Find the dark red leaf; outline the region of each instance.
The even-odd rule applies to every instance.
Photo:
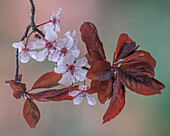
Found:
[[[125,86],[129,89],[139,94],[146,95],[148,95],[161,94],[160,90],[166,87],[162,84],[162,83],[151,77],[150,77],[147,75],[143,73],[138,71],[138,72],[133,69],[129,69],[131,68],[124,70],[120,69],[118,70],[118,74],[120,78],[120,79],[124,86]]]
[[[120,59],[122,59],[135,52],[136,50],[139,46],[136,46],[136,43],[132,41],[133,40],[129,37],[128,36],[128,35],[124,33],[120,35],[118,41],[115,53],[114,54],[113,63],[119,60]]]
[[[129,71],[130,69],[130,71],[143,72],[143,73],[148,75],[149,76],[154,77],[154,73],[155,75],[154,70],[154,69],[150,63],[142,61],[131,61],[133,62],[123,63],[120,67],[124,72],[125,70],[127,74]]]
[[[96,61],[96,60],[89,56],[88,52],[85,56],[87,58],[88,62],[88,63],[91,67]]]
[[[23,110],[23,115],[25,119],[30,127],[31,128],[35,128],[35,127],[38,122],[40,118],[40,112],[37,106],[33,101],[34,100],[32,100],[28,98],[27,98],[24,105]]]
[[[17,82],[13,80],[10,80],[10,87],[12,88],[13,92],[13,96],[17,99],[21,98],[21,97],[24,93],[26,90],[26,85],[23,83]]]
[[[98,98],[100,102],[100,103],[104,104],[106,101],[107,100],[109,99],[112,93],[113,89],[113,79],[112,79],[105,81],[101,81],[98,87]]]
[[[105,61],[98,61],[94,63],[89,70],[86,76],[88,78],[93,80],[104,81],[109,80],[113,75],[113,71],[111,71],[111,66],[109,62]]]
[[[109,106],[106,112],[103,117],[103,123],[105,123],[116,117],[122,110],[125,104],[125,89],[123,85],[121,84],[120,83],[121,87],[120,88],[118,87],[114,89],[119,89],[115,91],[117,92],[121,92],[119,93],[118,98],[115,99],[115,96],[117,97],[117,96],[115,93],[115,95],[114,94],[111,99],[109,105]]]
[[[86,46],[89,56],[89,57],[93,58],[90,60],[98,61],[106,60],[106,57],[104,52],[103,45],[99,38],[97,30],[94,24],[90,23],[91,22],[86,22],[82,24],[80,29],[82,41],[86,44]],[[91,59],[87,59],[89,60]],[[90,62],[89,63],[90,65]]]
[[[34,84],[31,90],[41,88],[49,88],[54,87],[58,85],[58,81],[61,79],[62,75],[63,74],[58,74],[54,72],[49,72],[47,73],[46,73],[39,78]]]
[[[97,93],[98,92],[98,88],[100,81],[98,81],[92,80],[91,83],[91,85],[88,91],[89,94]]]
[[[69,97],[69,92],[71,92],[75,90],[78,90],[78,87],[76,86],[72,88],[71,87],[59,89],[54,89],[46,90],[41,92],[35,93],[30,93],[30,96],[34,99],[38,101],[44,102],[49,101],[58,101],[67,100],[71,100],[74,98],[70,96]]]
[[[156,65],[156,62],[154,58],[150,55],[151,54],[147,52],[142,50],[139,50],[129,56],[125,58],[124,58],[123,62],[126,63],[124,62],[137,61],[143,61],[147,62],[151,64],[154,69]]]

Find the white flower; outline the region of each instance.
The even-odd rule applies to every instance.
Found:
[[[45,38],[47,40],[38,40],[34,43],[35,45],[38,49],[44,48],[44,49],[38,52],[37,52],[36,56],[36,60],[41,62],[44,61],[47,56],[49,51],[52,52],[54,49],[55,51],[54,46],[57,39],[57,36],[56,31],[55,33],[52,29],[48,29],[48,31],[46,31]],[[52,25],[51,27],[53,27]]]
[[[74,46],[77,46],[77,34],[75,30],[74,30],[72,34],[71,35],[70,31],[66,32],[65,35],[67,36],[71,36],[73,38]]]
[[[54,10],[52,13],[50,17],[50,18],[52,22],[49,23],[44,26],[44,31],[47,31],[49,27],[49,24],[53,26],[53,29],[55,26],[55,32],[60,32],[60,16],[59,16],[61,12],[61,8],[60,7],[56,13],[54,13]],[[50,26],[50,28],[51,28],[51,27]]]
[[[66,35],[66,38],[62,39],[56,41],[55,46],[56,50],[52,50],[51,54],[49,56],[49,61],[51,61],[59,63],[64,63],[62,62],[66,59],[65,58],[71,57],[76,58],[79,56],[80,52],[80,51],[75,44],[75,38],[73,39],[74,38],[70,35],[68,34],[71,32],[68,32],[64,35]]]
[[[87,88],[88,90],[87,86],[83,85],[81,85],[77,88],[80,90],[76,90],[74,91],[69,93],[69,96],[75,97],[74,99],[73,97],[73,102],[76,106],[77,105],[81,104],[82,100],[86,98],[89,105],[95,105],[96,104],[96,100],[89,94],[88,95]]]
[[[21,42],[15,43],[14,42],[12,46],[15,48],[18,48],[19,50],[19,57],[18,55],[19,60],[23,63],[27,63],[31,58],[36,59],[36,51],[30,51],[36,49],[33,42],[32,42],[27,45],[26,44],[26,48],[23,41],[19,41]]]
[[[82,69],[82,67],[86,65],[87,61],[87,58],[82,58],[76,61],[76,63],[74,63],[74,58],[72,57],[67,57],[69,58],[65,59],[64,63],[59,63],[57,67],[54,68],[54,71],[57,73],[63,73],[63,75],[61,79],[59,80],[59,84],[68,85],[69,85],[76,82],[80,81],[84,81],[86,78],[87,70]]]

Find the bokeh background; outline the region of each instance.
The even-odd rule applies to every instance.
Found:
[[[170,37],[170,0],[34,0],[36,8],[36,15],[35,19],[37,24],[44,22],[48,20],[52,10],[56,10],[61,7],[63,20],[62,23],[62,29],[59,34],[59,38],[62,38],[64,33],[68,30],[72,32],[75,28],[79,33],[79,29],[83,22],[88,21],[93,22],[98,29],[100,37],[104,45],[104,47],[108,60],[111,61],[118,37],[122,32],[126,32],[137,44],[141,45],[140,48],[149,52],[157,60],[156,73],[156,78],[165,84],[166,88],[162,90],[162,95],[146,96],[139,95],[127,90],[126,97],[126,104],[122,112],[114,119],[110,122],[102,125],[102,117],[107,109],[108,103],[101,105],[98,101],[96,106],[90,106],[84,101],[81,105],[77,106],[70,101],[58,102],[59,103],[52,102],[44,103],[36,102],[41,112],[41,118],[35,129],[30,129],[26,123],[22,115],[22,111],[24,100],[17,100],[12,96],[12,92],[10,88],[4,84],[4,80],[13,79],[15,71],[15,50],[12,46],[12,43],[19,41],[22,36],[26,26],[29,22],[30,6],[27,0],[0,0],[0,136],[70,136],[148,136],[168,136],[170,133],[170,45],[169,41]],[[23,75],[23,81],[27,83],[27,88],[30,88],[34,81],[43,73],[53,70],[54,65],[48,62],[38,63],[33,60],[26,64],[20,64],[20,71]],[[81,41],[80,34],[79,35],[79,46],[82,51],[81,56],[85,54],[86,50],[84,45]]]

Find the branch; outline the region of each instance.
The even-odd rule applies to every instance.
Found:
[[[33,1],[34,0],[29,0],[31,7],[30,23],[29,26],[28,24],[23,35],[21,39],[22,42],[25,38],[27,38],[28,33],[30,29],[31,27],[33,31],[33,32],[37,32],[38,33],[43,37],[45,37],[45,36],[42,31],[39,30],[36,25],[34,20],[35,12],[35,7]],[[19,53],[18,48],[16,51],[16,70],[15,79],[18,80],[17,77],[18,79],[19,69],[18,54]]]

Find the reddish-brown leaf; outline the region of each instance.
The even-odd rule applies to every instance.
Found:
[[[109,62],[105,61],[98,61],[94,63],[89,70],[86,76],[88,78],[94,80],[101,81],[105,81],[110,79],[113,75],[113,71],[111,71],[111,66]]]
[[[28,98],[27,98],[24,105],[23,110],[23,115],[26,121],[30,127],[31,128],[35,128],[35,127],[38,122],[40,118],[40,112],[37,106],[33,101],[34,100],[32,100]]]
[[[17,99],[21,98],[21,97],[24,93],[26,90],[26,85],[23,83],[17,82],[13,80],[10,80],[10,87],[12,88],[13,92],[13,96]]]
[[[82,24],[80,29],[82,41],[86,44],[86,46],[89,56],[89,57],[93,58],[90,60],[98,61],[106,60],[106,57],[104,52],[103,45],[99,38],[97,30],[94,24],[93,24],[89,22],[86,22]],[[87,59],[89,60],[91,59]]]
[[[48,72],[46,73],[39,78],[34,84],[31,90],[35,89],[44,88],[49,88],[54,87],[58,85],[58,81],[61,79],[62,75],[63,74],[58,74],[54,72]]]
[[[107,100],[109,99],[112,93],[113,89],[113,79],[112,79],[105,81],[101,81],[98,87],[98,98],[100,103],[104,104],[106,101]]]
[[[150,55],[151,54],[147,52],[142,50],[139,50],[135,52],[129,56],[125,58],[124,57],[123,63],[134,61],[143,61],[147,62],[151,64],[154,69],[156,65],[156,62],[154,58]]]
[[[154,70],[154,69],[150,63],[142,61],[133,61],[126,63],[121,63],[123,64],[119,67],[124,71],[126,71],[127,74],[129,71],[130,69],[130,71],[143,72],[143,73],[148,75],[149,76],[154,77],[154,73],[155,75]]]
[[[88,62],[88,63],[91,67],[96,61],[96,60],[89,56],[88,52],[85,56],[87,58]]]
[[[135,52],[136,50],[139,46],[136,46],[136,43],[132,41],[133,40],[129,37],[128,36],[128,35],[124,33],[120,35],[118,41],[115,53],[114,54],[113,63],[120,59],[122,59]]]
[[[97,93],[98,92],[98,88],[100,81],[98,81],[92,80],[91,83],[91,85],[88,91],[89,94]]]
[[[147,75],[141,72],[133,70],[135,69],[128,69],[124,70],[120,69],[118,71],[118,75],[120,78],[120,79],[124,86],[125,86],[129,89],[139,94],[146,95],[148,95],[161,94],[160,90],[166,87],[162,84],[162,83],[151,77],[150,77]]]
[[[103,123],[105,123],[116,117],[122,110],[125,104],[125,90],[124,86],[120,84],[121,86],[121,88],[118,87],[117,89],[120,89],[115,91],[120,92],[118,96],[119,97],[115,99],[115,96],[113,95],[110,101],[109,106],[106,112],[103,117]]]
[[[44,102],[49,101],[58,101],[67,100],[71,100],[74,98],[70,96],[69,97],[69,92],[71,92],[75,90],[78,90],[78,87],[76,86],[72,88],[71,87],[59,89],[55,89],[47,90],[41,92],[35,93],[30,93],[30,96],[34,99],[38,101]]]

